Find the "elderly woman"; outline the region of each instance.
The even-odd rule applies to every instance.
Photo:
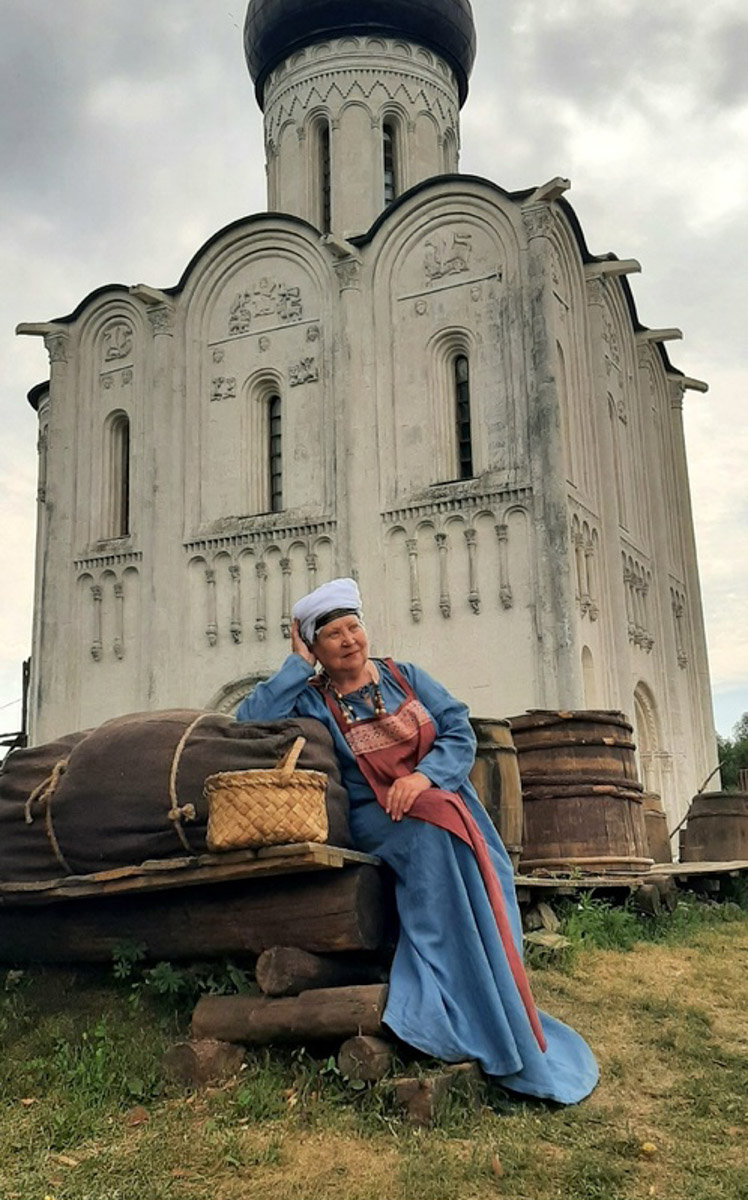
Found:
[[[380,856],[394,871],[400,930],[383,1021],[405,1043],[445,1061],[475,1060],[507,1089],[563,1103],[577,1103],[595,1087],[598,1066],[583,1039],[566,1025],[536,1010],[521,960],[522,935],[509,857],[467,777],[474,763],[475,743],[466,708],[417,666],[370,658],[356,581],[341,578],[317,589],[293,607],[292,653],[274,676],[257,686],[238,708],[238,720],[263,720],[299,716],[318,718],[330,729],[350,801],[350,821],[355,847]]]

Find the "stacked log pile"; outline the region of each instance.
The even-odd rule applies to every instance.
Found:
[[[342,1076],[351,1081],[384,1084],[411,1125],[430,1125],[448,1096],[456,1091],[469,1098],[476,1096],[482,1077],[476,1063],[454,1065],[427,1077],[391,1077],[396,1057],[395,1041],[381,1023],[387,997],[387,966],[361,955],[321,956],[294,947],[274,946],[261,953],[256,965],[256,979],[263,995],[205,996],[200,999],[193,1014],[191,1029],[192,1040],[172,1047],[165,1057],[165,1066],[172,1079],[192,1087],[225,1079],[240,1068],[242,1047],[279,1043],[338,1043],[337,1065]]]

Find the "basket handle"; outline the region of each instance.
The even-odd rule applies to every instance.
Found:
[[[299,736],[278,764],[278,769],[283,777],[284,781],[289,780],[295,768],[298,759],[306,743],[307,738]]]

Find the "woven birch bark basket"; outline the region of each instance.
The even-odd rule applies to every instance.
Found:
[[[275,768],[214,773],[206,779],[203,794],[208,804],[207,847],[214,852],[300,842],[326,842],[328,835],[326,800],[327,775],[320,771],[295,768],[307,740],[299,736]]]

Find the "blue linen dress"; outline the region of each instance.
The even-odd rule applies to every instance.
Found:
[[[277,673],[247,696],[237,710],[237,720],[274,720],[292,716],[315,717],[330,729],[350,803],[351,834],[356,848],[380,856],[394,871],[400,934],[392,966],[384,1022],[405,1044],[447,1062],[477,1059],[485,1073],[513,1091],[566,1104],[577,1103],[592,1091],[598,1079],[597,1065],[589,1047],[574,1030],[544,1013],[539,1014],[548,1049],[540,1051],[507,962],[479,869],[471,848],[439,827],[412,818],[394,822],[376,802],[319,690],[307,685],[315,670],[299,656],[292,653]],[[435,744],[417,766],[437,788],[460,793],[485,839],[502,890],[515,942],[521,953],[522,935],[511,864],[499,836],[468,779],[475,758],[475,740],[466,708],[418,666],[396,664],[432,718],[436,732]],[[382,695],[387,712],[393,712],[405,696],[383,662],[377,660]],[[357,718],[370,718],[373,711],[360,692],[345,696]]]

